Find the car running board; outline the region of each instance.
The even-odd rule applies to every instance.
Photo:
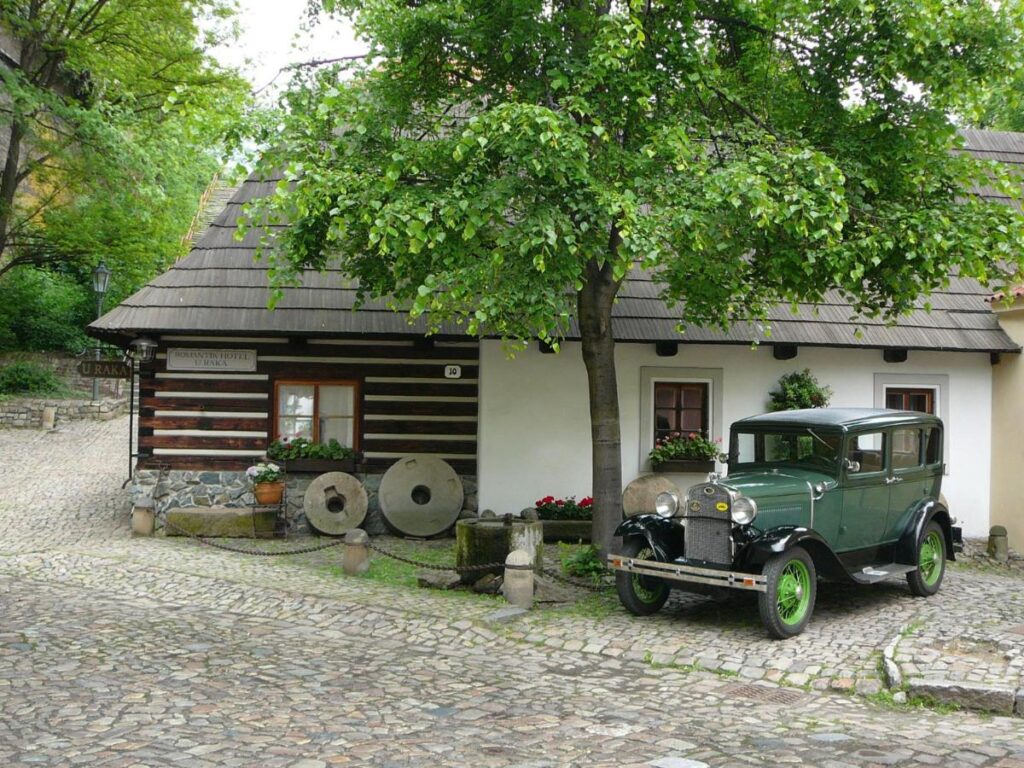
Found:
[[[910,572],[917,570],[917,566],[893,563],[882,566],[872,566],[866,567],[862,570],[850,574],[853,579],[860,583],[867,584],[874,583],[904,575]]]

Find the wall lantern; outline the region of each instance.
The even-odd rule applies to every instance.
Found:
[[[773,344],[773,353],[774,359],[782,361],[796,358],[798,351],[797,345],[789,344]]]
[[[139,337],[132,340],[128,345],[127,356],[134,361],[140,363],[147,363],[154,360],[157,347],[158,346],[156,342],[146,337]]]
[[[886,363],[901,363],[906,362],[908,355],[908,349],[897,349],[891,348],[889,349],[883,349],[883,358]]]

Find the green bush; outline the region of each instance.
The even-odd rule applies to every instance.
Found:
[[[70,276],[31,267],[22,267],[13,270],[0,280],[0,295],[4,296],[0,309],[0,350],[44,351],[53,350],[79,351],[89,343],[84,333],[84,326],[92,320],[95,312],[91,291]]]
[[[592,580],[596,583],[600,582],[607,570],[605,565],[601,558],[597,547],[593,545],[588,545],[580,547],[559,542],[559,553],[563,571],[570,576]]]
[[[780,411],[827,407],[833,394],[830,387],[821,385],[808,368],[782,376],[778,381],[779,389],[769,393],[771,411]]]
[[[53,371],[46,367],[36,363],[24,361],[11,363],[0,369],[0,393],[16,395],[45,395],[61,393],[65,387],[59,378]]]

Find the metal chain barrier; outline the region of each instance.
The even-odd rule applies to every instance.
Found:
[[[327,543],[280,551],[269,551],[240,547],[233,547],[215,542],[186,530],[165,519],[164,525],[204,546],[233,553],[264,557],[286,556],[312,553],[343,545],[346,540],[338,539]],[[419,568],[438,571],[452,571],[460,574],[505,569],[505,562],[498,562],[468,566],[458,566],[454,564],[438,564],[421,561],[399,555],[371,542],[367,542],[367,548],[385,557]],[[540,568],[539,572],[555,580],[574,587],[594,592],[603,592],[611,587],[607,584],[592,584],[568,577],[552,569]]]
[[[325,544],[314,545],[283,551],[266,551],[255,549],[229,546],[208,540],[208,539],[181,528],[165,519],[164,523],[166,527],[170,528],[188,537],[202,545],[221,550],[241,554],[246,554],[255,556],[270,557],[303,554],[319,551],[339,546],[345,543],[344,539],[338,539]]]
[[[413,566],[436,571],[453,571],[457,573],[468,573],[505,568],[505,562],[497,562],[473,566],[441,565],[419,561],[393,553],[369,541],[366,546],[370,549],[384,556]]]

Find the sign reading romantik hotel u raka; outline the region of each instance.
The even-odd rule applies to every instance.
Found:
[[[249,349],[172,348],[167,351],[167,371],[226,372],[230,371],[249,372],[256,371],[257,361],[257,350]]]

